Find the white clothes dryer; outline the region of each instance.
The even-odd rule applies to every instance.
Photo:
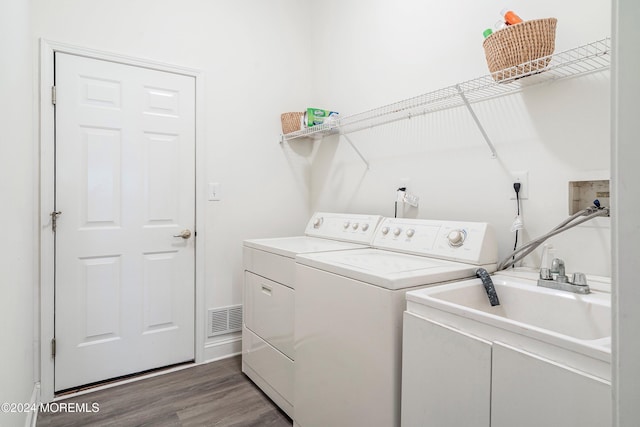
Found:
[[[380,220],[381,216],[317,212],[311,217],[303,236],[245,240],[243,246],[244,280],[243,298],[242,371],[287,414],[293,418],[294,386],[294,321],[295,255],[331,251],[345,251],[369,247]]]
[[[402,346],[402,314],[405,308],[405,291],[475,276],[479,266],[493,272],[497,258],[497,244],[490,225],[482,223],[387,218],[378,226],[372,248],[356,250],[297,255],[296,260],[295,349],[296,357],[295,368],[294,425],[302,427],[376,426],[387,427],[400,426],[400,406]]]

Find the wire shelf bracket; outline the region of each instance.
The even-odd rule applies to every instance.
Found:
[[[370,169],[370,165],[369,163],[355,145],[352,141],[346,134],[340,133],[340,136],[344,137],[345,139],[349,144],[364,163],[366,165],[366,169],[369,170]]]
[[[491,152],[491,158],[497,158],[497,154],[495,148],[485,130],[470,104],[464,93],[460,87],[460,85],[455,85],[458,91],[461,98],[478,128],[489,148]]]

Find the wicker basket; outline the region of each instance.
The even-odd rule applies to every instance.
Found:
[[[286,134],[297,131],[301,129],[301,120],[304,113],[302,112],[289,112],[287,113],[282,113],[281,118],[282,130],[283,134]]]
[[[493,76],[494,80],[498,82],[518,76],[539,72],[548,65],[550,58],[544,58],[552,54],[555,48],[555,35],[557,18],[542,19],[527,21],[507,27],[492,34],[485,39],[483,45],[488,67]],[[512,68],[525,63],[522,67]],[[539,61],[534,61],[540,58],[543,58]]]

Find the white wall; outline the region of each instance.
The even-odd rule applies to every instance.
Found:
[[[308,89],[305,82],[310,66],[310,57],[302,37],[308,22],[305,4],[294,0],[260,1],[155,0],[94,2],[79,0],[57,1],[33,0],[32,43],[36,47],[40,38],[113,53],[126,55],[201,70],[205,79],[204,106],[204,122],[205,156],[205,182],[220,182],[223,200],[218,202],[206,202],[206,194],[198,194],[199,202],[206,205],[206,235],[204,239],[205,271],[205,308],[216,308],[241,303],[242,265],[241,240],[249,238],[300,234],[309,218],[309,158],[298,151],[310,148],[309,143],[294,147],[279,144],[280,112],[299,110],[304,103]]]
[[[34,383],[33,331],[34,323],[34,285],[37,279],[34,269],[36,262],[35,230],[33,226],[35,218],[34,189],[36,163],[32,127],[32,60],[29,33],[29,3],[22,0],[6,0],[0,7],[0,50],[2,54],[0,69],[0,90],[3,100],[0,106],[0,128],[3,134],[0,146],[0,194],[2,198],[0,217],[4,229],[2,243],[0,247],[0,270],[2,274],[0,281],[0,317],[2,325],[0,329],[0,340],[3,344],[0,353],[0,402],[23,403],[30,401]],[[0,426],[24,426],[26,414],[22,413],[0,413]]]
[[[609,72],[604,72],[531,90],[473,106],[498,152],[498,159],[491,159],[489,150],[465,108],[454,109],[350,134],[353,141],[371,163],[369,171],[349,146],[334,136],[317,143],[312,158],[311,210],[372,212],[392,217],[396,189],[404,178],[410,178],[408,189],[422,198],[419,209],[408,209],[403,214],[414,217],[488,221],[497,229],[501,257],[506,256],[513,247],[514,236],[509,230],[516,211],[510,171],[529,171],[529,199],[522,202],[522,214],[526,227],[525,238],[533,238],[546,233],[568,216],[568,180],[610,179]],[[312,106],[330,109],[350,115],[487,74],[481,33],[496,22],[505,3],[497,0],[444,2],[363,0],[348,1],[327,0],[314,10],[313,30],[316,52],[314,56],[315,88]],[[554,17],[558,19],[556,52],[610,36],[610,2],[597,0],[560,2],[513,0],[507,4],[525,19]],[[609,223],[607,219],[574,229],[551,240],[558,249],[558,255],[566,260],[568,270],[609,276],[611,272]],[[526,259],[532,266],[539,262],[539,252]]]

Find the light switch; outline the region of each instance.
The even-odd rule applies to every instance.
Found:
[[[209,183],[208,190],[208,200],[211,201],[220,201],[221,199],[220,187],[220,183],[214,182],[216,183]]]

